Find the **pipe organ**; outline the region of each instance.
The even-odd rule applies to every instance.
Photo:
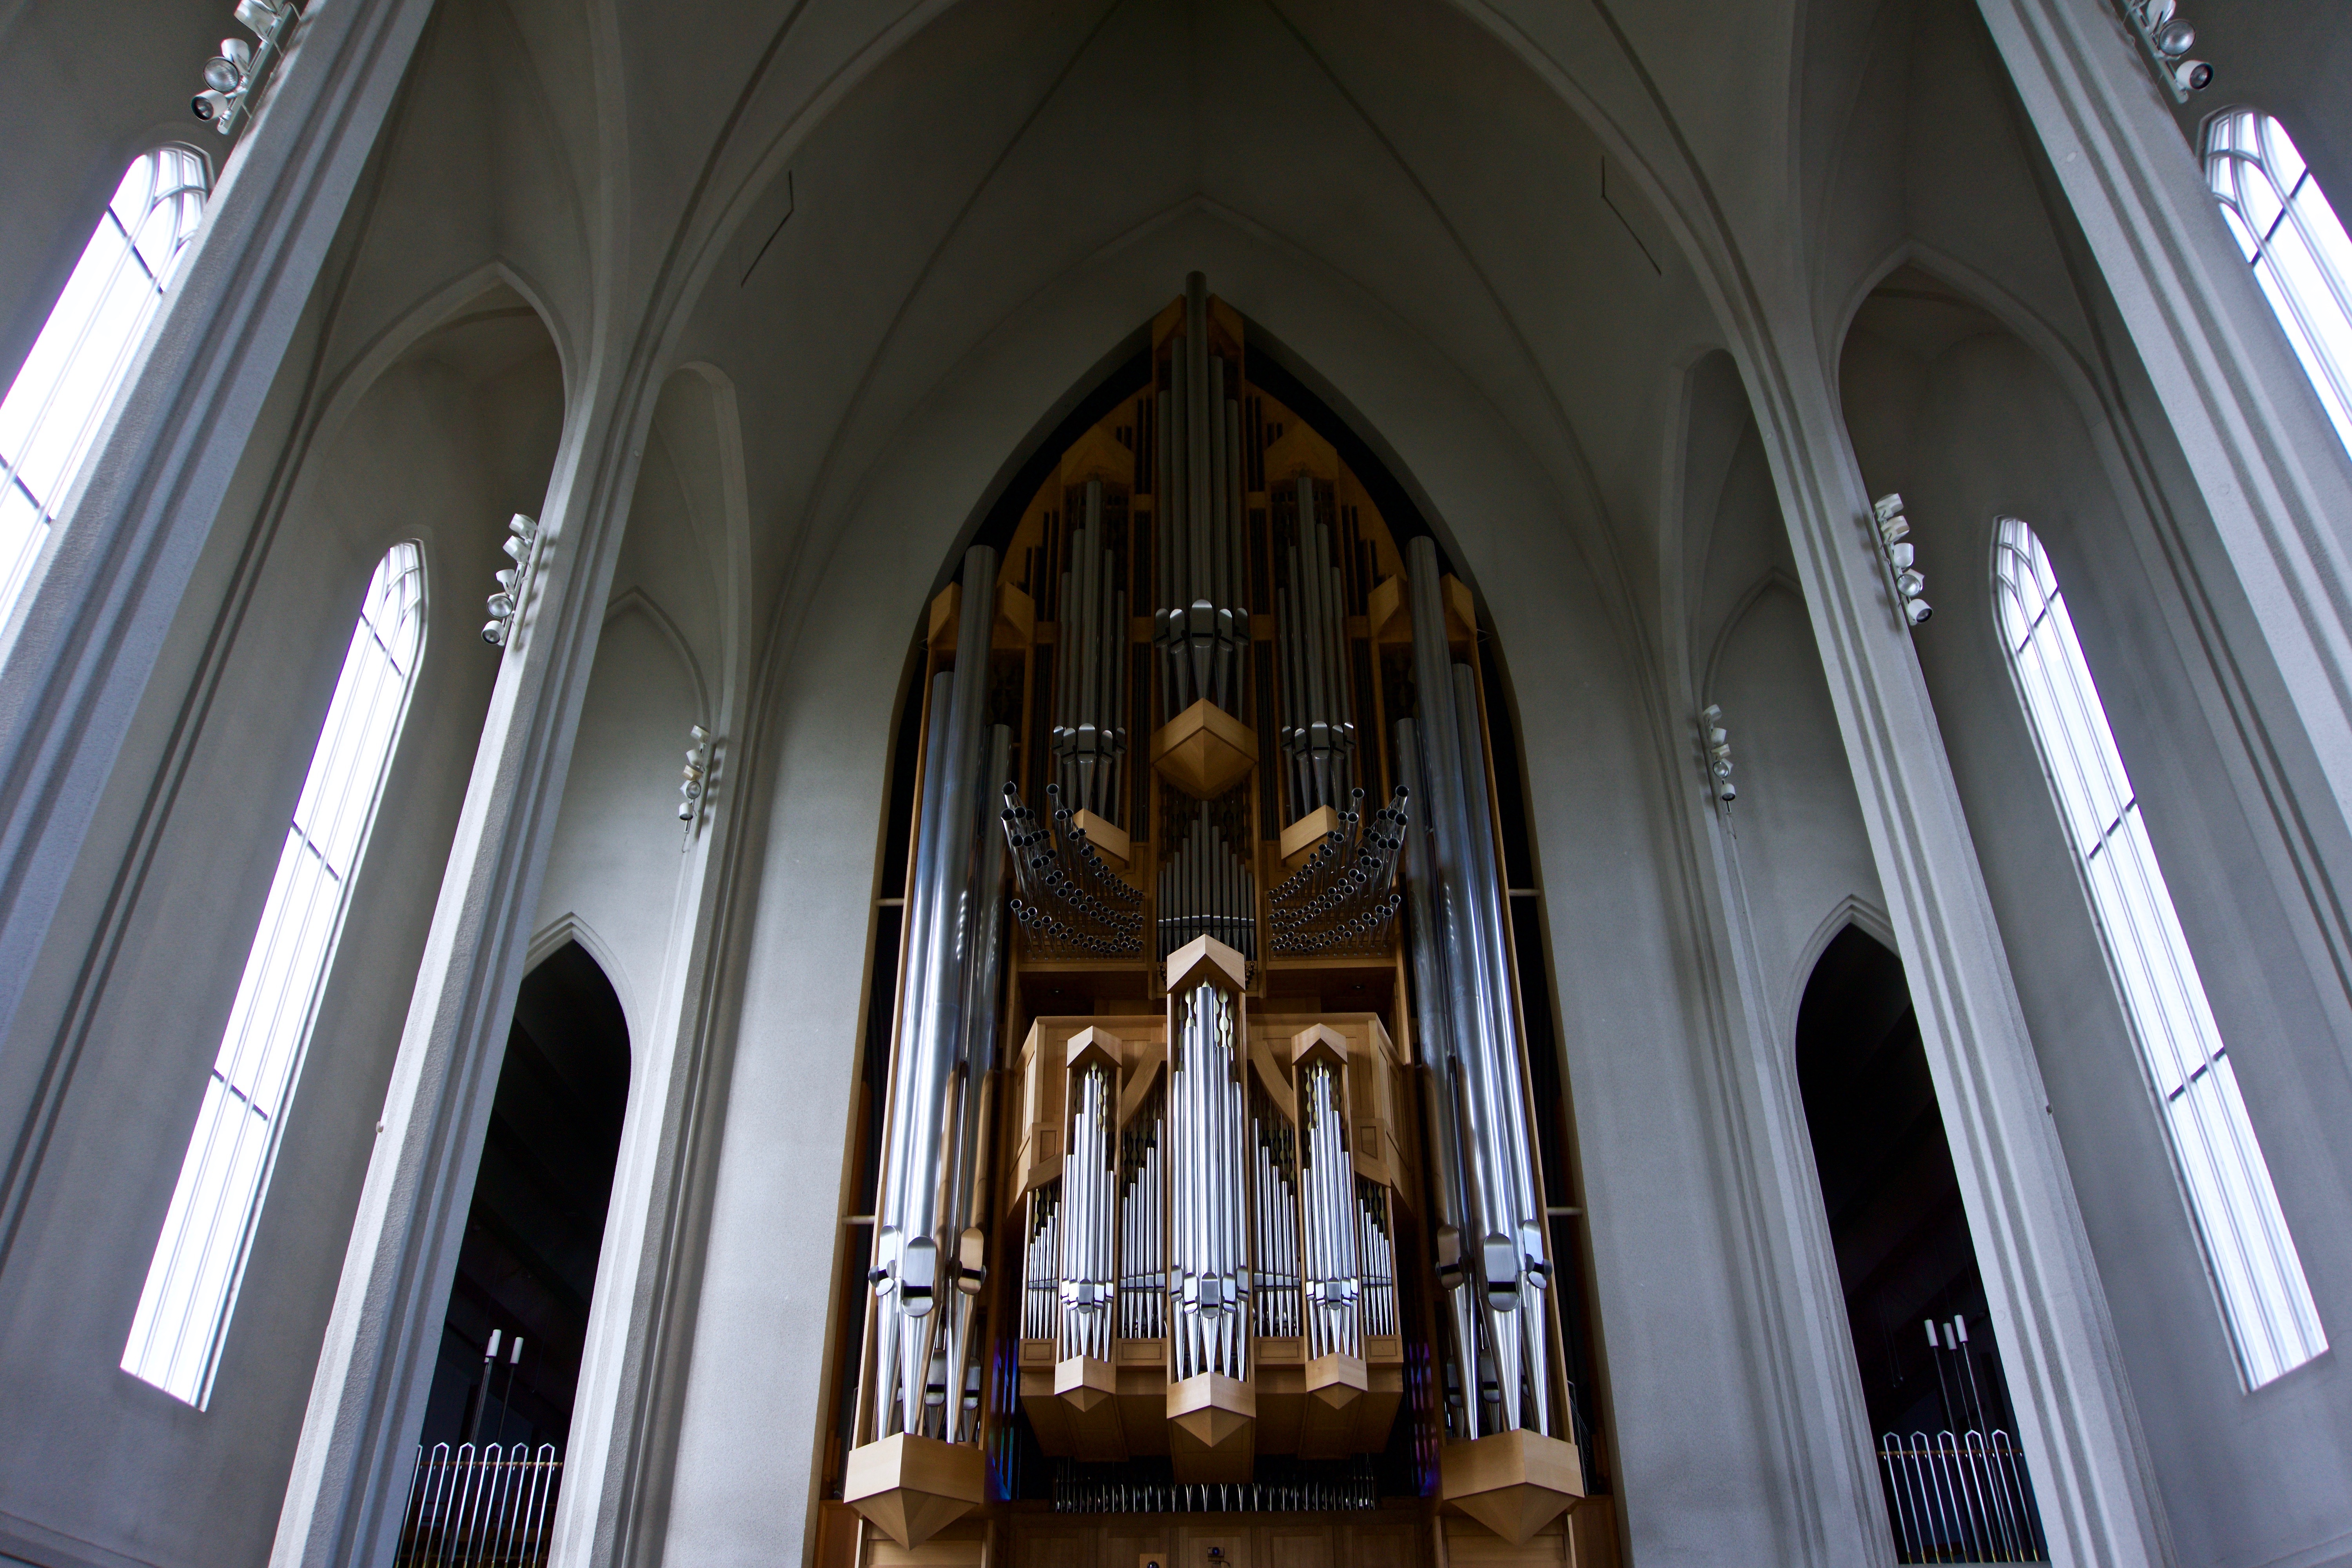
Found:
[[[1250,379],[1242,321],[1195,277],[1155,322],[1139,384],[1059,454],[1022,511],[971,549],[930,611],[888,1059],[873,1142],[874,1227],[858,1327],[843,1346],[842,1494],[872,1542],[963,1539],[1040,1489],[1021,1466],[1055,1466],[1055,1491],[1128,1508],[1276,1509],[1301,1498],[1386,1499],[1520,1550],[1588,1491],[1543,1163],[1543,1125],[1526,1044],[1517,967],[1473,605],[1425,533],[1400,537],[1334,444]]]

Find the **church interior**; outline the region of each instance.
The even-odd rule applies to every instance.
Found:
[[[2352,1272],[2352,249],[2351,15],[2242,0],[26,0],[0,5],[0,68],[18,146],[0,178],[0,1568],[1635,1568],[1990,1563],[2352,1568],[2352,1385],[2334,1382]]]

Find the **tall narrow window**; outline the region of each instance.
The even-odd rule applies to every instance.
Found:
[[[206,167],[195,153],[167,146],[142,155],[128,169],[0,407],[0,621],[11,611],[141,337],[197,226],[206,195]]]
[[[123,1369],[201,1408],[207,1402],[284,1124],[334,955],[352,890],[413,688],[424,636],[424,574],[416,544],[394,545],[374,573],[289,830],[123,1354]]]
[[[2050,563],[2032,528],[2013,517],[2000,521],[1996,556],[1999,615],[2012,666],[2067,834],[2080,862],[2130,1027],[2157,1099],[2185,1194],[2247,1387],[2258,1387],[2326,1350],[2326,1341],[2228,1055]]]
[[[2206,156],[2207,175],[2231,230],[2343,439],[2352,447],[2352,242],[2283,125],[2269,114],[2243,109],[2220,115],[2209,129]]]

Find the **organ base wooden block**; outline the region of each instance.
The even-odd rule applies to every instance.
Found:
[[[1082,1415],[1114,1397],[1117,1392],[1116,1374],[1111,1363],[1086,1356],[1073,1356],[1057,1363],[1055,1374],[1055,1394]]]
[[[1249,775],[1257,761],[1257,743],[1253,731],[1204,698],[1166,723],[1151,739],[1151,754],[1154,769],[1173,786],[1196,799],[1210,800],[1220,797]]]
[[[985,1459],[980,1447],[902,1433],[854,1449],[847,1458],[844,1480],[844,1500],[902,1547],[917,1547],[982,1503],[985,1495]]]
[[[1468,1443],[1446,1445],[1440,1448],[1441,1496],[1507,1542],[1521,1546],[1584,1496],[1580,1457],[1574,1444],[1529,1431],[1517,1430],[1493,1434]]]
[[[1215,1373],[1203,1373],[1168,1386],[1165,1406],[1171,1465],[1176,1479],[1185,1483],[1242,1481],[1251,1478],[1255,1458],[1255,1392],[1250,1383]]]
[[[879,1531],[868,1525],[860,1568],[987,1568],[992,1560],[990,1526],[986,1519],[969,1519],[946,1527],[929,1540],[911,1547],[902,1546]]]
[[[1366,1394],[1370,1386],[1366,1365],[1360,1358],[1339,1354],[1328,1354],[1306,1364],[1305,1389],[1311,1398],[1335,1411],[1345,1410]]]
[[[1277,846],[1285,871],[1295,871],[1318,845],[1340,826],[1336,807],[1327,805],[1318,807],[1283,829]]]

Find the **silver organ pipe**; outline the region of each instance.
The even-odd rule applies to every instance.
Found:
[[[1096,1061],[1074,1075],[1071,1089],[1073,1113],[1062,1181],[1066,1223],[1063,1236],[1059,1286],[1062,1307],[1059,1354],[1110,1361],[1114,1333],[1113,1305],[1116,1279],[1113,1211],[1118,1177],[1114,1119],[1116,1098],[1113,1070]]]
[[[1257,956],[1256,880],[1240,847],[1229,844],[1205,802],[1178,848],[1162,865],[1159,882],[1158,952],[1162,959],[1200,936],[1210,936],[1253,960]]]
[[[1263,1337],[1295,1337],[1300,1333],[1299,1312],[1297,1159],[1294,1129],[1261,1091],[1252,1095],[1252,1115],[1255,1124],[1253,1208],[1256,1295],[1254,1307],[1256,1332]]]
[[[1023,1336],[1032,1340],[1058,1340],[1061,1310],[1059,1286],[1059,1185],[1056,1182],[1032,1190],[1027,1198],[1023,1303]]]
[[[1069,809],[1061,805],[1059,785],[1047,785],[1051,827],[1022,803],[1017,786],[1007,781],[1001,791],[1004,805],[1000,817],[1004,841],[1014,868],[1018,891],[1008,909],[1032,954],[1044,957],[1084,956],[1112,959],[1141,954],[1142,894],[1107,867]]]
[[[1410,952],[1416,1026],[1426,1082],[1427,1191],[1436,1224],[1437,1282],[1444,1296],[1454,1382],[1476,1418],[1477,1340],[1473,1270],[1465,1266],[1464,1249],[1478,1237],[1465,1185],[1465,1162],[1460,1136],[1461,1076],[1453,1031],[1452,989],[1446,968],[1446,943],[1440,921],[1442,900],[1434,886],[1429,827],[1417,822],[1405,829],[1400,859],[1410,911]],[[1416,730],[1411,720],[1397,723],[1395,754],[1400,773],[1417,782],[1423,777]]]
[[[1268,895],[1270,946],[1276,954],[1375,955],[1386,951],[1402,897],[1391,890],[1405,838],[1409,786],[1400,784],[1388,804],[1364,823],[1360,811],[1363,792],[1356,791],[1349,807],[1297,872],[1272,889]]]
[[[1180,1381],[1205,1372],[1246,1376],[1247,1236],[1244,1138],[1245,1108],[1230,1000],[1214,984],[1197,984],[1178,1002],[1178,1048],[1171,1056],[1171,1143],[1189,1155],[1171,1171],[1171,1380]]]
[[[1158,550],[1160,605],[1154,612],[1154,642],[1161,648],[1166,710],[1171,717],[1204,699],[1231,712],[1239,709],[1241,662],[1251,636],[1244,582],[1238,383],[1224,357],[1209,352],[1209,311],[1204,277],[1196,273],[1187,279],[1183,333],[1171,358],[1169,394],[1159,400],[1160,438],[1158,444]]]
[[[1505,1427],[1523,1426],[1523,1395],[1530,1381],[1538,1389],[1530,1415],[1540,1423],[1549,1419],[1549,1382],[1540,1304],[1528,1295],[1549,1279],[1543,1208],[1527,1152],[1526,1105],[1510,992],[1504,910],[1495,872],[1474,685],[1452,664],[1434,545],[1425,535],[1412,541],[1409,571],[1415,679],[1421,697],[1421,759],[1434,831],[1432,843],[1453,1026],[1448,1034],[1462,1076],[1470,1210],[1464,1237],[1485,1296],[1484,1314]]]
[[[1285,665],[1284,721],[1278,736],[1288,761],[1294,816],[1303,816],[1323,805],[1338,807],[1349,793],[1356,730],[1352,716],[1345,628],[1346,605],[1329,529],[1318,514],[1318,481],[1303,474],[1296,479],[1297,534],[1285,552],[1289,584],[1277,596],[1279,631]]]
[[[957,1218],[943,1212],[950,1171],[944,1142],[961,1120],[950,1101],[961,1081],[957,1060],[963,1046],[964,983],[976,902],[973,859],[996,577],[995,552],[977,545],[964,558],[956,666],[946,680],[944,716],[935,705],[924,782],[924,838],[919,843],[908,922],[913,938],[885,1122],[887,1156],[877,1213],[876,1331],[878,1338],[871,1431],[877,1436],[926,1429],[925,1398],[936,1359],[943,1358],[966,1297],[941,1287],[954,1267]]]
[[[1327,1058],[1303,1063],[1298,1073],[1301,1129],[1300,1183],[1304,1218],[1299,1229],[1302,1247],[1307,1359],[1339,1354],[1361,1358],[1363,1331],[1359,1313],[1358,1205],[1352,1161],[1346,1145],[1341,1071]]]
[[[1394,1252],[1388,1188],[1360,1178],[1357,1181],[1359,1257],[1362,1285],[1362,1331],[1368,1335],[1390,1336],[1399,1332]]]
[[[1055,715],[1050,745],[1058,763],[1062,800],[1073,810],[1087,810],[1115,823],[1123,818],[1119,784],[1128,742],[1126,717],[1128,624],[1127,595],[1112,574],[1113,558],[1104,540],[1102,480],[1097,477],[1085,482],[1080,519],[1069,538],[1068,562],[1061,582],[1061,634],[1056,648]]]
[[[1154,1089],[1122,1132],[1121,1205],[1119,1233],[1119,1338],[1132,1340],[1153,1340],[1164,1337],[1168,1276],[1162,1233],[1166,1202],[1160,1135],[1165,1096]]]
[[[975,1303],[985,1274],[983,1189],[986,1182],[987,1120],[993,1103],[987,1088],[996,1059],[1005,906],[1003,891],[1007,857],[1005,840],[982,819],[974,824],[974,865],[961,916],[968,932],[961,1029],[950,1105],[955,1116],[952,1156],[947,1164],[948,1184],[942,1211],[944,1229],[953,1233],[953,1292],[945,1368],[945,1388],[961,1391],[974,1364]],[[1008,779],[1012,731],[1002,724],[991,727],[985,780],[992,787],[976,791],[976,805],[983,815]],[[952,1412],[948,1441],[964,1441],[963,1420],[978,1414],[959,1400]]]

